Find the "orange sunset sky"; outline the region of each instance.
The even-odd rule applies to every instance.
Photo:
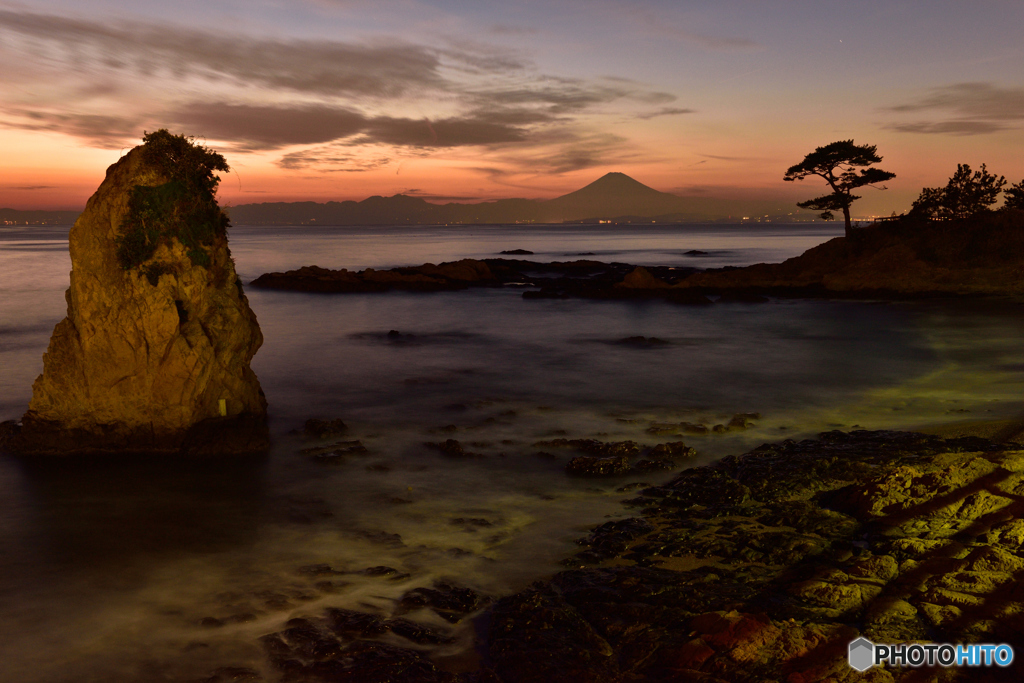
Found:
[[[112,163],[146,131],[163,127],[195,136],[225,154],[234,171],[222,179],[221,203],[352,199],[404,193],[436,201],[476,201],[506,197],[548,198],[576,189],[609,171],[621,171],[659,190],[693,196],[807,198],[821,193],[818,182],[782,183],[784,170],[818,145],[849,138],[878,146],[883,168],[898,174],[885,193],[869,189],[854,211],[864,214],[906,210],[923,186],[942,185],[960,163],[982,165],[1016,183],[1024,177],[1024,40],[1024,4],[1018,0],[755,1],[561,0],[507,2],[430,0],[213,0],[178,2],[95,0],[41,0],[25,3],[0,1],[0,208],[80,209]]]

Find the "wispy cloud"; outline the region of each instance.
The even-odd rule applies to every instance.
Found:
[[[646,120],[664,116],[672,116],[696,113],[696,110],[687,108],[681,108],[665,107],[654,112],[643,113],[635,115],[635,118]]]
[[[321,173],[344,172],[365,172],[386,166],[392,161],[390,157],[384,156],[371,156],[341,149],[335,146],[323,146],[286,154],[276,163],[282,168],[289,170],[316,171]]]
[[[887,111],[902,114],[933,114],[932,120],[890,123],[887,127],[900,132],[937,134],[968,135],[988,134],[1015,127],[1015,123],[1024,120],[1024,88],[1004,88],[985,82],[969,82],[934,88],[918,100],[891,107]]]

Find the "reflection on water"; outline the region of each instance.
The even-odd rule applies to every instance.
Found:
[[[768,441],[834,428],[903,426],[961,417],[1000,417],[1019,412],[1022,384],[1019,351],[1022,324],[1019,303],[1003,301],[885,303],[790,301],[691,308],[655,301],[524,300],[513,288],[431,294],[399,293],[338,296],[248,291],[267,341],[253,361],[270,403],[274,448],[257,461],[195,462],[41,461],[0,460],[0,660],[7,678],[20,681],[196,679],[223,665],[264,666],[255,641],[290,618],[335,606],[391,614],[404,591],[444,579],[496,596],[556,570],[584,530],[609,516],[626,516],[617,487],[638,479],[582,480],[564,476],[568,453],[532,444],[559,436],[656,443],[680,438],[648,433],[651,422],[725,423],[733,413],[758,411],[764,416],[751,430],[686,438],[702,462]],[[542,261],[590,251],[607,260],[692,266],[689,249],[709,250],[707,265],[784,259],[832,235],[815,228],[643,229],[625,236],[607,229],[545,228],[331,230],[234,229],[231,244],[243,278],[312,263],[332,267],[379,267],[492,255],[504,249],[528,248]],[[66,235],[1,233],[0,304],[0,420],[23,412],[53,324],[63,316],[67,274]],[[323,463],[299,451],[312,445],[290,432],[309,417],[344,417],[350,428],[340,439],[357,440],[367,449]],[[439,654],[455,654],[471,643],[472,625],[452,626],[423,610],[408,616],[453,633],[457,640]],[[452,458],[423,445],[454,438],[480,457]],[[639,335],[660,343],[620,343]]]

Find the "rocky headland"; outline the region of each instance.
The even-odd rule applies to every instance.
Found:
[[[778,296],[811,296],[905,298],[929,296],[1016,295],[1024,292],[1024,211],[1004,210],[979,214],[967,219],[938,221],[909,217],[879,222],[867,227],[853,230],[850,236],[835,238],[781,264],[758,264],[742,268],[709,270],[691,275],[680,286],[707,293],[749,291]]]
[[[226,236],[227,219],[215,202],[216,170],[227,170],[222,156],[160,130],[107,169],[107,175],[70,232],[71,283],[66,295],[68,316],[56,326],[44,357],[44,371],[33,384],[33,397],[19,429],[8,425],[8,449],[27,454],[61,454],[94,452],[203,453],[254,452],[267,447],[266,400],[249,363],[262,343],[262,334],[235,271]]]

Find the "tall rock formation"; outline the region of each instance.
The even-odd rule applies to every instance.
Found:
[[[26,453],[136,452],[209,454],[255,452],[267,448],[266,400],[249,363],[262,343],[262,334],[235,271],[226,236],[227,219],[213,198],[219,178],[213,172],[228,170],[223,156],[164,130],[145,135],[144,142],[107,169],[106,177],[70,231],[71,281],[66,296],[69,311],[53,332],[22,428],[12,444],[14,450]]]

